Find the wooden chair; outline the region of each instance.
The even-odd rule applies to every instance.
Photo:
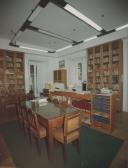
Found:
[[[27,107],[25,105],[21,107],[21,113],[23,121],[23,126],[24,132],[26,135],[29,134],[30,130],[29,132],[30,126],[29,122],[30,124],[29,119],[29,113]]]
[[[39,156],[41,153],[41,148],[40,139],[47,137],[46,136],[46,128],[44,126],[40,125],[38,121],[37,114],[31,111],[33,110],[29,109],[28,108],[29,123],[30,131],[30,135],[33,136],[36,142],[37,149]]]
[[[67,144],[72,143],[70,142],[75,142],[76,140],[77,144],[77,149],[79,153],[80,151],[80,143],[79,145],[80,137],[80,130],[81,124],[80,113],[78,112],[76,113],[71,115],[65,116],[64,123],[64,128],[61,128],[54,130],[53,135],[54,139],[63,144],[63,149],[64,161],[68,160],[67,159]]]

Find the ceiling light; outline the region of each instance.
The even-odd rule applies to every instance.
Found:
[[[33,11],[30,15],[28,19],[28,20],[32,22],[37,16],[40,12],[41,12],[42,8],[41,6],[37,6],[35,9],[34,11],[33,9]]]
[[[117,28],[116,27],[116,31],[122,30],[123,29],[128,28],[128,24],[121,26]]]
[[[40,49],[34,48],[29,47],[20,45],[19,48],[32,50],[37,51],[43,52],[47,53],[48,51]]]
[[[56,34],[51,32],[45,31],[47,30],[38,29],[38,33],[39,32],[52,37],[57,38],[61,40],[63,40],[67,42],[71,43],[75,42],[73,40],[65,37],[61,35]]]
[[[72,45],[68,45],[70,46],[67,46],[63,48],[56,50],[56,52],[59,52],[72,47]]]
[[[67,5],[63,8],[66,10],[77,17],[91,26],[97,30],[100,31],[102,30],[102,27],[101,27],[87,17],[74,8],[68,4],[65,4]]]
[[[91,37],[87,39],[84,40],[84,42],[90,41],[97,38],[97,36],[92,36],[94,37]]]

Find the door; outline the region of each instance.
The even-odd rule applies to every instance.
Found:
[[[29,90],[33,90],[34,93],[36,97],[39,97],[43,90],[44,87],[45,89],[45,85],[47,82],[47,68],[48,66],[46,62],[30,61],[29,64]]]
[[[34,93],[36,97],[38,94],[37,81],[37,64],[33,62],[30,62],[29,65],[29,90],[32,90]]]

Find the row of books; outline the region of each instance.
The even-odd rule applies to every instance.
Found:
[[[109,118],[105,118],[105,117],[97,115],[93,115],[92,118],[94,121],[101,122],[105,124],[110,124],[110,119]]]
[[[85,100],[72,100],[72,106],[77,107],[75,108],[81,109],[87,111],[85,110],[91,111],[91,103]]]
[[[95,98],[94,96],[93,103],[93,109],[99,111],[103,112],[107,112],[107,114],[110,110],[110,98],[107,96],[96,96]]]

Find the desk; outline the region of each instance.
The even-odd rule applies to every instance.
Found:
[[[63,125],[64,120],[64,116],[70,114],[78,112],[77,110],[72,107],[65,107],[58,105],[56,105],[52,103],[48,103],[47,105],[43,106],[39,106],[39,105],[35,103],[30,101],[26,101],[25,103],[26,103],[27,108],[31,108],[33,112],[36,112],[38,116],[39,122],[41,124],[45,126],[47,130],[48,144],[48,156],[49,160],[52,160],[53,158],[53,153],[52,155],[53,149],[53,140],[52,131],[57,128]]]

